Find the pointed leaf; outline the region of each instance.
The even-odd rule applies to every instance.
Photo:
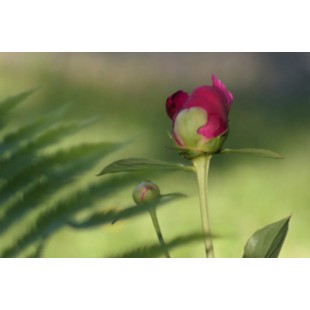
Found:
[[[156,203],[145,204],[142,206],[132,206],[123,210],[119,211],[115,210],[103,211],[96,211],[86,219],[84,221],[78,222],[68,221],[67,224],[73,228],[82,229],[86,229],[107,224],[114,224],[116,221],[123,220],[145,213],[156,207],[160,207],[176,199],[187,197],[185,195],[178,193],[172,193],[170,194],[162,195],[160,200]]]
[[[38,241],[42,236],[49,235],[55,232],[65,225],[69,218],[73,216],[80,211],[84,209],[88,209],[101,200],[105,198],[115,191],[125,187],[132,181],[132,177],[129,175],[127,176],[115,176],[112,178],[105,178],[94,184],[93,184],[81,191],[77,190],[73,194],[66,198],[57,202],[50,208],[41,213],[31,228],[18,237],[12,244],[3,249],[0,254],[0,257],[16,257],[28,246]],[[115,218],[114,216],[111,220]]]
[[[110,257],[117,258],[148,258],[161,257],[163,252],[162,251],[162,246],[158,243],[154,243],[154,244],[142,246],[124,253],[117,255],[110,256]],[[189,244],[194,242],[201,241],[205,238],[209,238],[205,236],[201,233],[193,233],[186,235],[177,237],[172,240],[171,241],[166,243],[167,249],[170,250],[174,248]]]
[[[112,163],[103,169],[98,175],[99,176],[110,173],[126,172],[133,171],[149,171],[153,170],[174,171],[182,170],[183,171],[193,171],[192,167],[181,164],[179,164],[158,160],[153,159],[135,158],[127,158],[129,159],[124,159],[116,161]]]
[[[30,212],[40,207],[42,202],[46,202],[49,197],[51,197],[69,183],[74,182],[76,177],[91,168],[104,156],[115,150],[120,145],[111,143],[92,143],[94,144],[80,145],[74,148],[73,147],[73,152],[64,152],[60,157],[65,157],[65,165],[61,165],[61,160],[59,166],[52,170],[50,174],[44,176],[32,187],[10,205],[6,209],[0,219],[0,233],[6,232],[10,227],[14,223]]]
[[[60,118],[62,117],[68,108],[68,104],[55,112],[48,113],[48,114],[36,121],[24,126],[20,127],[16,130],[5,135],[0,143],[0,157],[7,157],[7,155],[15,152],[17,148],[30,143],[28,141],[33,141],[43,134],[47,132],[53,130],[55,133],[55,129],[58,125],[64,127],[64,125],[59,123]],[[82,129],[85,127],[94,123],[95,119],[89,119],[89,120],[77,122],[70,122],[69,126],[73,129],[73,125],[78,130]],[[66,123],[66,128],[64,128],[64,134],[68,127],[68,123]],[[71,134],[74,132],[71,129],[71,132],[65,134]]]
[[[26,99],[38,89],[39,88],[35,88],[13,96],[9,97],[4,100],[0,102],[0,115],[9,111],[16,107],[17,105]]]
[[[63,167],[63,172],[68,169],[77,162],[78,164],[75,171],[71,172],[73,173],[77,172],[81,168],[83,159],[88,156],[91,150],[92,145],[80,145],[66,149],[61,149],[53,153],[33,159],[29,164],[24,166],[20,172],[6,179],[6,181],[0,189],[0,208],[7,200],[12,198],[17,193],[26,193],[25,189],[29,189],[29,185],[33,185],[37,188],[39,184],[43,185],[42,181],[55,176],[55,172],[59,167]],[[111,148],[111,152],[119,146],[116,144],[107,145],[105,144],[101,146],[103,147]],[[67,178],[66,174],[63,178]]]
[[[42,253],[44,248],[46,238],[41,238],[41,239],[33,252],[32,252],[26,257],[29,258],[40,258],[42,257]]]
[[[222,150],[217,154],[249,154],[256,155],[264,157],[282,159],[283,157],[283,156],[273,151],[264,149],[249,148],[235,149],[231,149],[227,148]]]
[[[143,206],[134,206],[123,210],[119,212],[118,213],[114,218],[112,222],[112,224],[113,224],[119,220],[123,220],[140,214],[158,207],[160,207],[176,199],[178,199],[186,197],[187,196],[181,193],[171,193],[169,194],[161,195],[159,200],[155,203],[143,204]]]
[[[245,245],[243,257],[246,258],[277,258],[279,254],[283,244],[288,231],[288,225],[291,217],[288,217],[276,222],[268,225],[257,231],[253,234]]]
[[[38,136],[33,137],[30,141],[25,144],[21,145],[15,149],[9,157],[0,158],[0,179],[4,179],[7,180],[13,177],[19,173],[33,161],[36,157],[37,153],[46,147],[51,145],[68,136],[84,128],[87,123],[83,122],[72,122],[67,124],[59,124],[45,130]]]

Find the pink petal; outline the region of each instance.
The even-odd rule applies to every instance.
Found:
[[[198,129],[197,133],[203,136],[205,137],[203,138],[209,139],[214,138],[224,133],[227,129],[227,125],[225,121],[224,121],[216,115],[210,115],[206,124]]]
[[[226,105],[226,100],[222,93],[216,87],[210,86],[202,86],[195,89],[194,90],[189,98],[184,105],[184,108],[196,107],[200,107],[206,110],[208,115],[217,115],[224,120],[227,119],[228,111],[229,113],[229,108],[227,104]]]
[[[179,111],[188,98],[189,96],[189,95],[181,90],[178,91],[169,97],[167,98],[166,105],[166,110],[168,115],[172,120],[174,117]]]
[[[221,93],[225,96],[228,107],[229,107],[233,99],[233,97],[232,93],[228,91],[223,83],[213,74],[212,75],[212,79],[213,87],[217,88]]]

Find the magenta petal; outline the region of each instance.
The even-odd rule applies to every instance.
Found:
[[[207,122],[205,126],[200,127],[197,132],[199,134],[203,136],[204,136],[205,139],[209,139],[214,138],[224,133],[227,129],[227,124],[220,118],[216,115],[210,115]]]
[[[228,107],[229,107],[233,99],[233,97],[232,93],[227,90],[225,86],[216,76],[212,74],[212,79],[213,87],[214,87],[221,91],[224,96],[225,96],[227,103]]]
[[[226,103],[226,100],[222,93],[215,87],[211,86],[202,86],[195,88],[190,97],[186,102],[184,106],[186,108],[196,107],[200,107],[206,110],[208,115],[217,115],[223,119],[223,120],[227,119],[227,115],[229,110],[229,108]]]
[[[166,105],[166,109],[168,116],[172,119],[181,108],[186,101],[188,99],[189,95],[181,90],[178,91],[169,97],[167,98]]]

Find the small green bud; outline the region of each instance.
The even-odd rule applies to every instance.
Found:
[[[137,203],[135,204],[139,205],[152,202],[159,198],[160,194],[160,190],[158,186],[150,181],[143,181],[140,183],[134,188],[133,193],[133,200]]]

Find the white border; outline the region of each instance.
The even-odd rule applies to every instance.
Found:
[[[10,259],[1,259],[0,272],[1,309],[8,309],[144,309],[255,309],[309,309],[308,289],[307,280],[310,276],[309,259],[164,259]]]
[[[58,1],[20,1],[13,0],[0,3],[1,51],[15,52],[96,51],[154,51],[309,51],[309,11],[306,7],[307,1],[230,1],[161,1],[119,1]],[[308,287],[306,282],[310,276],[308,259],[247,260],[235,259],[217,259],[213,260],[195,259],[150,260],[68,259],[19,259],[9,260],[1,259],[0,264],[0,288],[2,309],[170,309],[278,309],[282,307],[293,309],[309,309]]]
[[[263,0],[258,1],[238,0],[222,0],[218,1],[202,0],[180,1],[170,0],[147,1],[143,0],[90,0],[86,1],[52,0],[11,0],[1,2],[0,7],[1,51],[12,52],[22,51],[27,52],[65,52],[69,51],[90,52],[111,52],[120,51],[125,52],[148,51],[156,52],[161,51],[171,52],[180,51],[186,52],[227,51],[309,51],[309,12],[306,1],[297,0],[293,1]]]

